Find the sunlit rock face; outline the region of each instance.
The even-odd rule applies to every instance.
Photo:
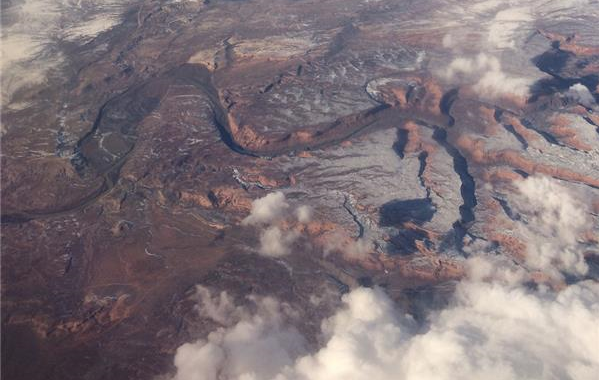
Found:
[[[2,214],[2,373],[8,379],[319,379],[456,378],[591,378],[599,369],[591,347],[599,338],[591,321],[598,319],[599,225],[599,8],[595,0],[547,1],[247,0],[175,1],[29,0],[2,2],[1,210]],[[538,342],[551,333],[559,335],[563,345]],[[500,347],[522,347],[522,360]]]

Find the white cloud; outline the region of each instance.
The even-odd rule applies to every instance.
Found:
[[[1,53],[0,68],[2,72],[2,104],[9,104],[15,92],[22,88],[45,83],[49,73],[60,68],[67,59],[59,50],[58,44],[62,41],[77,42],[85,42],[117,24],[126,6],[126,2],[114,0],[83,0],[79,1],[63,0],[23,0],[2,9],[7,21],[1,28]]]
[[[526,224],[521,225],[521,231],[527,243],[527,251],[526,262],[531,268],[541,270],[553,276],[559,276],[559,271],[565,272],[576,275],[584,275],[589,268],[585,262],[583,252],[578,241],[581,234],[588,227],[587,206],[556,181],[547,177],[532,176],[516,183],[520,196],[516,198],[516,204],[519,210],[526,218]]]
[[[290,253],[290,246],[298,237],[297,233],[293,231],[283,231],[279,228],[275,226],[271,226],[262,232],[260,239],[260,246],[259,253],[265,256],[274,257],[279,257],[287,255]]]
[[[582,105],[588,108],[592,107],[596,104],[594,97],[588,89],[587,87],[579,83],[578,83],[571,86],[568,90],[566,94]]]
[[[442,46],[446,48],[452,48],[456,47],[456,43],[452,34],[447,34],[443,37],[442,42]]]
[[[240,316],[223,327],[219,328],[208,335],[207,339],[185,344],[178,348],[175,357],[175,365],[178,371],[172,380],[211,380],[232,379],[247,380],[272,379],[283,367],[293,364],[293,359],[305,351],[305,341],[301,334],[290,324],[285,322],[293,318],[293,314],[289,307],[270,297],[252,297],[248,299],[256,310],[253,314],[244,308],[238,307],[243,311]]]
[[[296,216],[297,220],[301,223],[306,223],[310,221],[312,217],[312,210],[309,206],[305,205],[301,205],[303,206],[299,206],[296,210]]]
[[[258,226],[264,228],[260,235],[260,246],[257,252],[263,256],[274,257],[281,257],[291,253],[291,245],[301,236],[298,232],[288,229],[291,222],[307,223],[312,219],[313,209],[307,205],[300,205],[292,211],[290,206],[282,192],[278,191],[253,201],[250,214],[242,221],[242,225],[249,226]],[[330,234],[325,243],[324,252],[325,256],[332,252],[339,252],[349,259],[363,259],[375,249],[371,239],[364,237],[356,240],[341,232]]]
[[[430,330],[424,334],[413,337],[404,358],[406,378],[423,379],[431,378],[446,379],[454,378],[469,379],[537,379],[554,378],[591,379],[589,375],[599,369],[599,359],[595,353],[599,330],[592,325],[599,315],[599,288],[596,283],[588,282],[571,286],[557,294],[528,292],[520,287],[512,288],[492,283],[465,282],[459,285],[452,306],[434,317]]]
[[[449,11],[460,25],[444,36],[442,43],[445,48],[451,49],[456,58],[445,68],[444,76],[452,82],[471,86],[478,95],[488,98],[495,98],[505,96],[527,97],[533,80],[528,76],[506,70],[499,57],[506,57],[506,51],[515,49],[523,44],[526,38],[534,29],[534,23],[537,16],[535,12],[535,6],[532,1],[516,2],[492,1],[478,1],[461,8],[454,6]],[[473,53],[473,49],[478,49],[478,54]]]
[[[501,256],[481,255],[474,255],[467,260],[465,267],[467,273],[467,277],[470,281],[483,283],[490,281],[512,287],[522,284],[527,278],[527,272],[521,267],[515,265]]]
[[[366,236],[356,239],[351,238],[344,232],[337,231],[329,235],[326,239],[323,247],[325,256],[334,252],[341,253],[346,258],[350,260],[358,260],[366,258],[371,253],[374,251],[374,244],[370,238]]]
[[[343,297],[344,306],[322,325],[323,346],[314,353],[306,354],[302,352],[304,339],[285,323],[285,315],[276,301],[270,299],[269,314],[260,311],[230,327],[211,333],[208,338],[179,348],[174,362],[178,371],[175,380],[216,379],[215,374],[220,374],[220,379],[241,380],[352,380],[501,379],[593,379],[599,368],[597,345],[599,338],[599,283],[587,281],[572,285],[557,293],[544,290],[528,291],[522,287],[472,280],[460,282],[450,307],[430,317],[429,327],[420,333],[411,318],[398,311],[391,300],[381,289],[358,288]]]
[[[289,207],[284,194],[279,191],[268,194],[262,198],[257,199],[253,201],[250,215],[245,218],[242,222],[243,225],[255,225],[268,224],[276,221],[282,218],[284,218]]]
[[[489,97],[495,97],[505,95],[527,96],[529,94],[530,80],[524,78],[511,76],[500,70],[492,70],[484,73],[477,83],[473,87],[475,91],[481,95]]]
[[[344,247],[344,253],[347,258],[352,259],[362,259],[374,251],[374,244],[370,239],[366,238],[361,238],[356,240],[352,241]]]
[[[490,23],[488,33],[488,42],[493,46],[501,49],[510,48],[512,49],[516,47],[516,41],[517,33],[519,30],[528,26],[534,21],[530,8],[526,7],[510,7],[496,13],[493,19]]]
[[[305,340],[291,324],[302,319],[273,298],[253,298],[257,311],[234,306],[227,295],[212,296],[199,289],[200,314],[225,324],[203,340],[181,346],[175,356],[176,380],[216,379],[223,380],[385,380],[516,379],[594,379],[599,371],[599,323],[599,282],[592,280],[580,281],[555,290],[540,284],[535,288],[524,286],[531,278],[530,273],[507,258],[494,255],[475,255],[464,263],[467,275],[458,285],[446,308],[430,314],[427,323],[420,326],[396,308],[394,302],[379,288],[358,288],[343,296],[343,306],[321,325],[321,347],[307,354]],[[520,195],[515,205],[522,214],[525,231],[531,243],[526,264],[547,273],[566,271],[576,276],[584,274],[586,269],[576,237],[586,223],[584,205],[552,179],[533,176],[516,184]],[[234,315],[229,321],[222,315]]]
[[[474,72],[476,73],[489,70],[494,71],[499,71],[501,67],[499,60],[495,57],[490,56],[484,53],[479,53],[476,57],[472,58],[459,57],[454,59],[449,65],[446,70],[445,75],[448,79],[452,79],[459,75],[469,74]]]
[[[278,191],[269,194],[252,202],[252,208],[250,214],[242,221],[242,225],[246,225],[259,226],[264,228],[260,235],[260,246],[257,252],[263,256],[272,257],[281,257],[289,254],[291,245],[299,238],[299,233],[288,228],[279,227],[294,218],[301,223],[306,223],[310,221],[312,214],[312,209],[307,205],[299,205],[292,214],[290,206],[282,192]]]
[[[583,380],[599,368],[599,360],[595,351],[598,332],[594,322],[599,315],[599,296],[597,284],[588,283],[572,286],[556,296],[528,293],[520,288],[512,289],[494,284],[464,282],[458,288],[452,306],[432,318],[430,328],[422,334],[415,334],[409,320],[401,316],[383,292],[369,289],[357,289],[344,298],[346,307],[325,324],[328,341],[317,353],[300,358],[284,378],[317,380],[324,379],[508,379],[574,378]],[[559,336],[568,336],[562,341]]]
[[[477,93],[482,96],[491,98],[506,95],[526,96],[529,94],[530,80],[523,78],[509,75],[503,71],[499,59],[491,55],[485,53],[481,53],[473,58],[468,58],[460,57],[453,60],[445,70],[444,74],[445,78],[451,81],[458,81],[466,84],[470,84]]]
[[[223,325],[230,325],[232,320],[240,319],[244,312],[242,308],[236,306],[233,299],[229,296],[227,292],[223,291],[217,295],[213,294],[209,289],[197,284],[195,298],[198,303],[196,309],[202,317],[210,319]]]

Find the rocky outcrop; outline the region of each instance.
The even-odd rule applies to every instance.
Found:
[[[480,165],[507,165],[515,169],[523,171],[530,174],[543,174],[565,180],[583,183],[593,187],[599,187],[599,179],[566,168],[562,168],[539,163],[525,157],[518,152],[513,150],[489,151],[485,149],[485,144],[483,140],[463,135],[458,138],[456,143],[460,150],[466,153],[473,162]]]
[[[126,11],[112,30],[72,40],[68,14],[60,16],[59,44],[39,45],[40,52],[14,80],[37,78],[38,66],[53,65],[37,83],[14,93],[2,108],[1,208],[2,212],[2,373],[9,379],[150,379],[172,370],[172,357],[181,344],[204,338],[219,325],[197,315],[196,284],[224,290],[242,304],[248,295],[271,295],[300,313],[296,328],[307,337],[308,348],[319,347],[320,323],[338,308],[342,293],[359,286],[380,286],[408,313],[421,296],[417,289],[443,289],[439,297],[448,301],[455,282],[464,277],[463,258],[483,251],[504,256],[519,264],[525,259],[527,241],[518,224],[524,217],[511,202],[516,182],[535,173],[557,178],[580,199],[592,202],[583,232],[577,237],[596,278],[599,169],[597,162],[599,117],[584,87],[598,100],[599,54],[587,19],[550,21],[546,39],[532,33],[508,48],[490,46],[487,25],[463,25],[441,2],[336,0],[319,2],[255,0],[249,1],[142,1]],[[266,226],[245,226],[241,222],[252,211],[253,201],[275,191],[284,192],[290,213]],[[256,248],[268,227],[278,227],[290,246],[286,256],[264,257]],[[448,77],[443,73],[453,59],[466,58],[463,76]],[[543,273],[528,271],[531,281],[557,288],[562,285]],[[299,222],[295,210],[308,204],[314,213]],[[90,5],[83,2],[72,10],[80,20]],[[471,69],[477,59],[491,63],[475,73]],[[581,30],[580,37],[560,34],[561,29]],[[519,38],[523,27],[512,31],[511,38]],[[529,53],[545,51],[531,62]],[[578,83],[580,94],[569,91]]]
[[[573,148],[584,151],[590,151],[594,148],[591,145],[583,141],[577,136],[576,131],[569,126],[570,120],[566,117],[562,115],[556,115],[551,121],[551,125],[549,128],[549,130],[555,137],[566,145]]]

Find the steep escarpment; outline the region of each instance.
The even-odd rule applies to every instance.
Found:
[[[528,288],[563,289],[581,278],[555,276],[529,260],[530,252],[547,241],[575,254],[590,269],[583,279],[596,279],[599,190],[598,42],[592,24],[571,14],[577,7],[541,9],[522,7],[506,28],[504,6],[480,2],[466,7],[454,1],[415,2],[340,0],[320,1],[141,1],[132,3],[108,27],[96,32],[71,23],[71,13],[59,18],[63,24],[31,59],[14,61],[30,70],[31,80],[2,104],[2,370],[10,379],[145,379],[174,374],[176,349],[189,342],[204,342],[212,331],[228,331],[231,321],[259,307],[261,296],[279,300],[280,312],[291,319],[308,353],[322,348],[321,322],[340,310],[345,295],[356,289],[377,288],[403,313],[413,313],[417,327],[426,331],[431,311],[448,304],[457,282],[469,275],[470,258],[485,254],[512,264],[529,279]],[[534,199],[560,206],[569,198],[577,210],[560,209],[575,231],[563,224],[532,228],[542,210],[529,211]],[[214,290],[227,313],[202,314],[203,288]],[[83,2],[70,10],[86,21],[102,10],[113,13],[117,7]],[[11,87],[21,83],[10,68]],[[33,78],[42,67],[46,76]],[[56,58],[48,68],[45,57]]]

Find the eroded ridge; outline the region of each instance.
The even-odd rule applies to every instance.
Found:
[[[280,316],[291,321],[307,352],[316,353],[324,343],[321,323],[341,310],[355,290],[385,295],[401,312],[413,315],[415,328],[426,332],[431,310],[446,307],[469,273],[471,260],[484,253],[509,263],[526,279],[527,297],[537,288],[555,292],[597,277],[599,222],[599,47],[597,14],[577,4],[567,7],[527,0],[517,8],[477,1],[465,6],[454,0],[430,2],[338,0],[312,2],[301,0],[80,2],[73,6],[36,0],[25,6],[8,4],[5,41],[18,56],[3,57],[2,152],[2,372],[10,379],[125,379],[172,378],[176,350],[187,343],[207,341],[254,316],[263,317],[264,296],[272,298]],[[544,218],[554,225],[535,227],[544,214],[537,201],[550,202],[569,223]],[[577,267],[564,269],[554,247],[559,247]],[[228,317],[202,307],[208,299],[222,306]],[[534,255],[540,252],[552,255],[547,261]]]

